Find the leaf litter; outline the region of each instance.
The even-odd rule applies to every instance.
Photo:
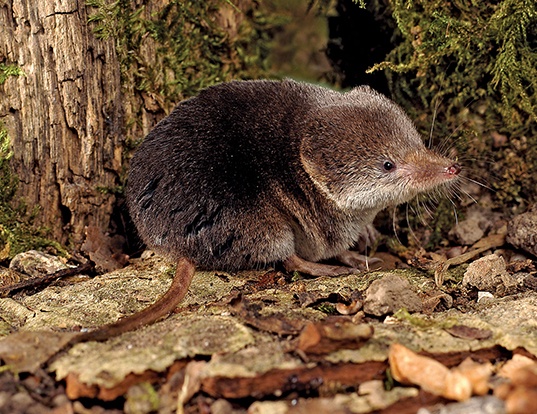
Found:
[[[470,410],[491,405],[506,413],[536,412],[537,294],[532,281],[535,276],[535,260],[502,249],[505,235],[488,235],[475,243],[466,256],[444,262],[441,287],[434,283],[435,260],[446,260],[443,252],[421,258],[419,269],[385,270],[333,278],[302,279],[274,271],[241,272],[234,275],[220,272],[197,272],[189,294],[175,314],[155,324],[101,343],[87,342],[55,355],[77,329],[95,327],[140,310],[165,292],[171,278],[171,264],[155,256],[132,261],[128,267],[66,285],[53,284],[35,294],[0,299],[0,356],[4,364],[0,369],[0,395],[19,396],[22,392],[8,384],[25,381],[25,391],[34,405],[47,408],[68,407],[94,412],[111,407],[117,412],[205,412],[240,413],[320,413],[415,412],[425,406],[431,413],[443,406]],[[50,394],[35,398],[38,383],[52,383]],[[490,290],[488,299],[477,301],[482,288]],[[69,398],[53,398],[58,394]]]

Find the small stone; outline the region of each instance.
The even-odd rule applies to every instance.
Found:
[[[289,408],[287,403],[284,401],[255,401],[248,409],[247,414],[283,414],[287,413]]]
[[[12,260],[9,266],[10,269],[36,277],[39,277],[47,274],[51,274],[57,271],[67,268],[64,262],[58,257],[35,250],[32,250],[17,254]]]
[[[474,397],[466,401],[462,402],[451,403],[444,405],[437,411],[430,411],[426,408],[420,408],[416,414],[430,414],[439,412],[443,414],[466,414],[470,413],[475,414],[505,414],[506,412],[504,402],[496,397],[487,395],[487,396]]]
[[[502,296],[514,290],[518,284],[516,279],[506,271],[506,264],[503,257],[493,254],[481,258],[471,263],[468,267],[463,278],[463,286],[472,286],[482,291],[490,292]]]
[[[478,294],[477,304],[478,303],[480,303],[493,300],[494,299],[494,295],[492,293],[483,291],[479,291]]]
[[[422,301],[414,291],[411,285],[406,279],[396,275],[389,274],[372,283],[366,292],[364,303],[364,311],[369,314],[380,316],[391,314],[402,308],[406,309],[410,312],[422,311]]]
[[[488,230],[492,227],[492,223],[495,221],[495,217],[491,216],[491,213],[479,206],[473,206],[468,209],[465,219],[459,222],[449,233],[450,238],[463,245],[472,245],[483,238]]]
[[[459,243],[465,245],[471,245],[484,237],[485,232],[481,225],[485,221],[484,217],[480,216],[479,212],[475,211],[469,211],[466,219],[458,223],[449,233],[450,237],[455,239]]]
[[[233,408],[231,404],[231,403],[224,399],[218,399],[211,404],[211,413],[214,414],[232,414],[233,412]]]

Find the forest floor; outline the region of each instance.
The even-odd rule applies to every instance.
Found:
[[[405,259],[381,252],[382,265],[360,274],[335,277],[308,278],[271,269],[230,274],[221,272],[197,272],[187,296],[173,315],[154,324],[103,342],[86,342],[61,351],[77,327],[95,327],[143,309],[166,291],[173,273],[173,265],[150,253],[132,261],[125,267],[92,277],[81,275],[58,280],[41,289],[22,289],[0,300],[0,403],[1,413],[212,413],[219,414],[262,413],[417,413],[510,413],[537,412],[537,294],[536,261],[505,246],[505,230],[484,237],[451,259],[440,253],[421,253]],[[28,253],[40,259],[65,267],[61,259],[37,253]]]

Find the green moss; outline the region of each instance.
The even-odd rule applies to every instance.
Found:
[[[134,3],[127,0],[120,0],[110,3],[105,0],[88,0],[88,21],[98,39],[114,39],[116,51],[120,65],[121,81],[126,103],[126,110],[124,159],[128,160],[132,151],[143,138],[139,133],[147,127],[138,124],[146,111],[156,114],[155,121],[164,116],[180,101],[197,94],[200,90],[210,85],[234,79],[246,79],[266,77],[270,68],[269,57],[273,32],[286,21],[260,2],[246,2],[234,4],[233,0],[210,0],[205,2],[174,0],[154,11],[149,12],[149,7],[158,7],[148,2]],[[126,167],[125,163],[120,179],[123,184],[126,179]],[[110,192],[123,191],[124,186],[113,189],[98,189]]]
[[[96,190],[102,194],[106,195],[107,194],[112,194],[119,195],[124,194],[124,185],[119,185],[111,187],[98,186],[97,185]]]
[[[338,313],[334,305],[327,303],[323,303],[316,307],[316,309],[328,315],[337,315]]]
[[[178,0],[173,1],[149,17],[145,17],[144,6],[136,8],[132,2],[120,0],[108,5],[104,0],[89,0],[86,4],[94,9],[88,20],[94,25],[93,30],[97,37],[105,39],[112,37],[116,42],[116,48],[121,66],[122,82],[137,91],[148,93],[163,109],[168,109],[180,100],[195,94],[201,89],[212,84],[237,78],[258,78],[267,74],[271,32],[283,22],[277,16],[268,14],[261,6],[254,3],[248,11],[241,11],[229,0],[213,0],[202,2]],[[149,62],[142,52],[146,37],[153,39],[156,48],[153,62]],[[231,11],[228,16],[232,25],[236,25],[235,30],[224,30],[219,12],[226,8]]]
[[[11,76],[22,76],[25,74],[24,73],[21,68],[16,65],[8,65],[1,63],[0,64],[0,85],[4,84],[7,79]]]
[[[126,412],[134,413],[155,412],[159,409],[160,403],[159,395],[151,383],[147,382],[143,382],[133,386],[128,390],[124,408]]]
[[[416,327],[427,328],[436,325],[435,321],[425,319],[422,315],[414,315],[409,313],[407,309],[402,308],[394,313],[393,317],[399,320],[407,322]]]
[[[334,5],[335,1],[333,0],[310,0],[309,3],[309,8],[310,8],[315,5],[316,5],[321,13],[332,8]],[[366,7],[366,1],[364,0],[351,0],[361,8],[365,9]]]
[[[537,6],[533,0],[505,0],[495,4],[472,1],[445,2],[440,0],[415,1],[392,0],[393,14],[404,40],[389,54],[386,61],[375,66],[371,70],[388,68],[397,73],[413,72],[416,76],[398,86],[392,84],[392,88],[403,101],[410,99],[415,102],[421,100],[424,105],[430,105],[433,99],[449,97],[448,109],[456,109],[458,113],[469,102],[489,95],[495,98],[493,108],[502,118],[506,125],[519,127],[522,122],[529,122],[537,120],[535,91],[537,87],[537,51],[531,43],[535,41],[537,18]]]
[[[498,201],[520,203],[530,199],[535,200],[534,184],[537,180],[537,36],[537,3],[533,0],[504,0],[489,2],[458,0],[447,2],[440,0],[390,0],[398,30],[394,48],[388,55],[385,61],[374,66],[370,71],[385,69],[393,95],[417,121],[422,131],[428,133],[436,104],[441,103],[435,134],[449,138],[471,164],[494,177],[485,177],[497,191],[495,196]],[[505,143],[494,145],[493,136],[498,133],[506,135]],[[467,135],[464,130],[473,132]]]
[[[167,267],[164,272],[167,275],[171,278],[173,278],[175,275],[176,270],[176,266],[170,266],[172,267]]]
[[[13,176],[9,168],[9,161],[13,154],[12,153],[10,147],[10,142],[8,134],[3,124],[0,124],[0,203],[4,204],[12,198],[17,188],[18,181],[16,177]]]

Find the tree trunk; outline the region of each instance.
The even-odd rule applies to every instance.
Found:
[[[190,96],[209,84],[239,77],[252,78],[266,73],[266,52],[271,34],[279,24],[271,7],[247,0],[213,0],[205,2],[172,2],[168,0],[104,1],[87,6],[85,0],[5,0],[0,3],[0,64],[19,66],[25,75],[9,77],[0,87],[0,120],[5,126],[11,140],[13,156],[10,162],[20,182],[15,204],[22,198],[29,207],[38,206],[37,223],[52,229],[50,237],[64,243],[70,241],[77,245],[84,240],[85,226],[96,227],[105,233],[113,224],[110,219],[117,204],[113,189],[122,184],[128,160],[126,150],[143,137],[180,100]],[[93,17],[88,25],[88,13]],[[100,36],[95,38],[93,28]]]
[[[7,0],[0,5],[0,63],[17,64],[24,72],[26,76],[10,77],[0,88],[0,119],[5,125],[11,139],[13,152],[12,165],[19,178],[18,194],[30,207],[39,205],[38,223],[51,227],[52,237],[63,242],[70,240],[76,243],[82,241],[85,225],[97,226],[104,232],[108,227],[115,197],[111,192],[102,191],[118,186],[125,132],[121,88],[120,70],[113,39],[105,40],[96,39],[87,23],[87,14],[84,0],[45,1]]]

